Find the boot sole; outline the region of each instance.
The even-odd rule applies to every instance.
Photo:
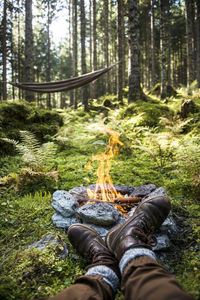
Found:
[[[141,207],[142,206],[147,202],[151,200],[154,200],[161,197],[161,196],[156,196],[146,200],[139,204],[130,220],[127,220],[126,224],[122,224],[122,225],[120,224],[116,226],[112,229],[110,230],[105,239],[105,243],[109,250],[112,251],[113,251],[110,244],[109,239],[110,235],[119,228],[121,227],[121,231],[120,229],[119,231],[115,238],[119,236],[120,233],[124,228],[125,227],[131,222],[132,222],[136,213]],[[162,196],[163,198],[168,199],[169,199],[168,197],[164,196]]]

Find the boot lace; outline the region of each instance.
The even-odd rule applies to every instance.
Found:
[[[157,244],[157,240],[155,236],[151,234],[147,235],[139,228],[135,228],[137,227],[133,228],[133,232],[135,236],[139,238],[140,240],[146,244],[153,246],[155,246]]]

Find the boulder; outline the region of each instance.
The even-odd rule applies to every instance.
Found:
[[[130,197],[144,197],[151,193],[152,191],[156,189],[156,186],[153,184],[149,184],[145,185],[142,185],[136,188],[135,189],[130,195]]]
[[[119,211],[116,209],[112,207],[112,205],[105,203],[99,203],[95,204],[86,204],[81,207],[77,210],[77,213],[80,218],[83,222],[90,223],[97,225],[108,226],[115,224],[118,221],[119,217]]]
[[[40,250],[44,250],[50,245],[55,245],[56,247],[56,252],[60,255],[62,259],[65,259],[68,254],[68,251],[66,243],[65,244],[62,240],[55,236],[50,234],[51,235],[47,235],[40,240],[30,245],[27,250],[29,249],[36,248]]]
[[[70,217],[74,215],[76,210],[78,207],[78,203],[74,197],[74,196],[70,194],[70,193],[63,190],[59,190],[53,193],[53,199],[52,206],[55,211],[60,214],[64,217]]]
[[[53,217],[52,215],[52,220],[54,225],[59,228],[64,228],[66,229],[73,224],[78,222],[78,220],[74,217],[65,217],[58,213],[54,213]]]
[[[170,247],[170,242],[169,237],[165,234],[156,233],[155,236],[157,240],[157,241],[156,245],[152,247],[153,251],[157,251],[164,250]]]
[[[166,196],[166,197],[168,196],[165,188],[161,187],[154,190],[154,191],[149,194],[144,198],[141,200],[143,201],[151,198],[157,196]]]

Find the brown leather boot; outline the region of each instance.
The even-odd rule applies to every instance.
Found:
[[[120,272],[118,266],[118,262],[113,254],[106,246],[100,235],[93,229],[86,225],[77,223],[70,226],[68,230],[68,236],[69,240],[78,253],[87,259],[88,262],[91,263],[87,268],[88,269],[95,266],[101,265],[106,266],[112,269],[116,273],[119,278]]]
[[[151,249],[149,237],[155,230],[159,228],[166,218],[169,213],[171,206],[169,198],[162,196],[157,196],[143,202],[137,207],[133,216],[129,218],[126,222],[121,225],[119,225],[110,230],[106,237],[106,241],[105,242],[109,250],[113,252],[119,261],[127,250],[132,248],[139,247]]]

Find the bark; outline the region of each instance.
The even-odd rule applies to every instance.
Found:
[[[69,20],[68,24],[69,38],[69,50],[70,64],[72,63],[73,65],[73,61],[72,44],[72,25],[73,21],[72,10],[72,0],[70,0],[68,4],[68,10],[69,14],[68,16]],[[71,89],[70,94],[70,106],[73,106],[73,92]],[[73,67],[70,67],[71,70],[70,75],[72,78],[73,74]]]
[[[51,69],[50,52],[51,45],[50,36],[50,26],[51,22],[50,17],[50,3],[48,0],[47,5],[47,23],[47,69],[46,78],[47,82],[50,82],[51,80]],[[50,109],[52,108],[51,101],[51,94],[49,93],[47,97],[47,105],[48,109]]]
[[[118,66],[118,102],[119,100],[122,104],[123,102],[122,98],[123,96],[122,90],[123,86],[123,70],[124,56],[123,33],[123,28],[124,24],[123,19],[124,18],[123,11],[123,2],[122,0],[118,0],[118,61],[120,62]]]
[[[85,45],[86,27],[85,10],[85,2],[86,1],[82,0],[80,2],[81,21],[81,64],[82,74],[84,74],[87,72],[86,65],[86,54]],[[89,110],[88,109],[88,93],[87,88],[85,85],[82,89],[82,102],[84,106],[85,111]]]
[[[105,28],[104,35],[104,58],[106,67],[110,66],[109,65],[109,54],[108,50],[109,42],[109,21],[108,23],[109,7],[108,0],[104,0],[104,18],[105,22],[104,27]],[[107,73],[106,78],[106,92],[110,92],[110,84],[109,73]]]
[[[187,91],[189,95],[191,93],[190,88],[190,86],[194,79],[194,53],[193,34],[193,13],[194,5],[193,0],[185,0],[185,10],[186,26],[187,46]]]
[[[160,93],[161,99],[164,99],[166,97],[167,93],[167,53],[168,43],[166,26],[167,18],[167,4],[168,0],[160,0],[160,55],[161,75],[161,89]]]
[[[76,77],[77,77],[77,0],[73,0],[72,2],[73,16],[73,49],[73,76]],[[77,109],[77,91],[75,88],[73,96],[73,100],[74,108]]]
[[[18,25],[17,23],[18,31],[18,40],[17,57],[17,61],[18,77],[18,82],[21,82],[22,81],[21,70],[21,62],[22,60],[21,55],[22,57],[21,51],[22,53],[21,48],[21,31],[20,16],[20,12],[18,12]],[[20,89],[18,89],[18,98],[20,99],[22,98],[22,94]],[[18,7],[20,7],[20,0],[18,0]]]
[[[6,44],[7,38],[7,0],[4,0],[4,4],[3,19],[3,38],[2,45],[3,63],[3,100],[7,100],[7,66],[7,42]]]
[[[155,70],[155,37],[154,20],[154,0],[150,0],[151,10],[151,68],[152,78],[151,85],[152,89],[154,87],[156,83]]]
[[[13,10],[11,10],[11,23],[10,21],[11,27],[10,37],[11,39],[11,46],[10,44],[11,50],[10,48],[11,54],[11,62],[12,78],[12,82],[16,81],[15,80],[15,74],[16,70],[15,65],[15,59],[14,46],[13,29]],[[12,86],[12,98],[14,101],[15,97],[15,88],[16,87]],[[12,2],[12,8],[13,6],[13,0]]]
[[[96,11],[96,0],[92,0],[92,7],[93,17],[92,15],[93,23],[93,34],[92,32],[93,38],[93,70],[97,70],[97,28]],[[96,98],[97,98],[97,84],[95,81],[92,86],[93,93],[93,97]]]
[[[150,36],[151,38],[150,25],[149,11],[150,9],[148,1],[145,8],[145,43],[145,81],[146,87],[149,91],[150,87],[150,57],[149,44],[151,43]]]
[[[198,0],[196,0],[196,55],[197,53],[196,61],[197,63],[196,62],[197,80],[198,88],[200,88],[200,1]]]
[[[90,68],[90,72],[92,72],[92,0],[90,0],[89,5],[89,35],[90,39],[89,50],[89,56]]]
[[[25,3],[25,71],[26,81],[28,82],[32,82],[33,80],[33,40],[32,21],[32,0],[26,0]],[[30,102],[34,101],[34,96],[32,92],[28,91],[26,91],[25,99]]]
[[[143,99],[145,98],[141,88],[141,81],[140,60],[140,50],[139,41],[140,37],[139,26],[139,1],[137,0],[128,0],[128,7],[129,29],[129,47],[130,63],[129,84],[129,89],[128,102],[130,103],[138,99]]]

